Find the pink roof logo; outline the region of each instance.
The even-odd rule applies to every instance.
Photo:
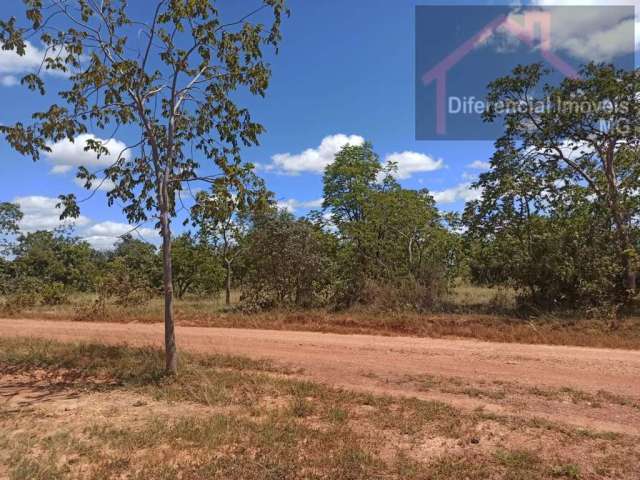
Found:
[[[547,11],[538,11],[533,10],[522,13],[523,23],[516,21],[509,15],[502,15],[493,20],[422,76],[422,82],[426,87],[435,81],[436,87],[436,133],[441,136],[446,134],[446,92],[447,72],[481,43],[491,37],[500,28],[519,39],[528,46],[538,48],[542,57],[561,73],[568,77],[574,78],[578,76],[578,71],[554,53],[551,48],[551,13]],[[537,29],[540,35],[535,35]],[[536,36],[539,40],[536,45]]]

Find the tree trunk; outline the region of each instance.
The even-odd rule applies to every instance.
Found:
[[[606,153],[605,170],[605,176],[607,183],[609,206],[612,212],[618,241],[618,247],[620,251],[624,277],[623,284],[628,301],[636,294],[637,284],[635,262],[634,247],[631,240],[628,226],[620,204],[620,197],[616,178],[614,161],[615,159],[615,143],[611,142]]]
[[[178,363],[173,312],[173,286],[172,269],[171,246],[171,236],[169,212],[165,207],[160,216],[161,224],[163,263],[164,304],[165,336],[165,346],[166,372],[171,375],[177,374],[177,363]]]
[[[225,304],[229,306],[231,302],[230,298],[231,292],[231,277],[232,275],[231,262],[232,261],[226,260],[226,274],[225,297]]]

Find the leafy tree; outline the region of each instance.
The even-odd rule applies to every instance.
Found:
[[[585,188],[564,186],[541,190],[531,187],[537,183],[521,171],[513,177],[504,172],[505,164],[494,161],[494,169],[481,177],[485,191],[482,201],[468,203],[465,211],[471,275],[475,281],[491,285],[506,284],[519,291],[524,306],[549,309],[599,306],[611,302],[620,286],[615,240],[609,221],[597,204],[591,201]]]
[[[115,249],[107,254],[109,264],[116,262],[120,262],[127,271],[127,275],[135,278],[135,282],[140,285],[144,285],[148,290],[160,290],[162,286],[162,260],[158,255],[158,250],[156,246],[150,243],[140,239],[135,238],[130,234],[122,236],[115,246]]]
[[[282,306],[310,307],[324,305],[332,298],[335,275],[335,237],[307,219],[295,219],[288,211],[272,211],[258,216],[246,240],[246,248],[243,258],[247,266],[247,271],[243,288],[243,303],[259,308]]]
[[[376,192],[365,206],[364,210],[367,220],[361,236],[368,244],[364,247],[378,263],[378,274],[389,279],[407,277],[418,282],[425,281],[429,283],[437,277],[453,279],[456,272],[458,249],[455,235],[445,228],[432,196],[426,189],[416,190],[404,189],[396,186],[386,191]]]
[[[346,146],[336,156],[334,163],[327,167],[324,177],[324,208],[330,215],[340,236],[341,280],[344,302],[349,303],[360,298],[368,280],[372,280],[378,284],[390,286],[408,282],[415,287],[416,295],[436,293],[454,275],[459,247],[456,237],[447,230],[431,196],[427,190],[414,191],[402,188],[393,177],[396,165],[381,165],[370,143],[359,146]],[[416,298],[416,302],[424,306],[426,299]]]
[[[382,168],[378,157],[370,143],[359,146],[346,145],[338,152],[333,163],[327,166],[323,178],[323,209],[330,211],[332,219],[335,225],[340,226],[352,222],[358,222],[363,220],[365,215],[363,210],[370,194],[379,188],[377,180],[382,173]]]
[[[253,166],[249,164],[238,169],[236,173],[214,181],[209,192],[198,192],[196,199],[196,203],[191,212],[194,225],[199,228],[199,234],[202,241],[213,246],[220,254],[224,264],[226,274],[225,283],[225,302],[229,306],[232,285],[233,265],[242,252],[242,241],[247,232],[254,217],[269,208],[273,202],[273,194],[267,190],[263,181],[253,173]]]
[[[222,286],[223,280],[222,268],[214,250],[208,245],[201,242],[196,242],[192,235],[185,233],[174,239],[172,247],[174,278],[177,298],[181,298],[187,293],[203,293],[218,292]]]
[[[19,232],[19,223],[23,216],[23,215],[18,205],[8,202],[0,202],[0,253],[6,252],[11,246],[10,238]]]
[[[13,251],[15,257],[12,263],[13,274],[16,279],[25,278],[36,279],[44,284],[57,283],[74,290],[87,291],[91,289],[96,272],[96,266],[94,260],[94,252],[88,243],[67,235],[62,232],[38,231],[21,235]]]
[[[22,26],[13,18],[0,22],[0,40],[3,49],[26,55],[26,38],[38,36],[48,54],[42,68],[67,74],[70,86],[56,96],[62,101],[34,114],[32,124],[2,125],[0,130],[14,149],[37,160],[41,152],[50,150],[49,144],[63,139],[73,140],[92,126],[102,129],[125,130],[134,138],[122,152],[113,152],[116,160],[98,176],[82,167],[77,174],[89,189],[108,178],[115,185],[107,193],[108,203],[120,202],[130,223],[137,224],[153,218],[158,220],[162,237],[163,272],[165,303],[165,344],[167,373],[177,373],[177,355],[174,332],[171,239],[171,221],[176,212],[176,198],[186,181],[211,181],[213,175],[202,172],[197,155],[210,159],[221,176],[229,175],[239,164],[241,146],[255,145],[263,128],[251,119],[249,111],[236,105],[234,92],[246,88],[251,94],[264,95],[271,72],[263,57],[263,48],[279,43],[283,0],[263,0],[263,6],[236,21],[225,23],[215,1],[209,0],[157,0],[147,3],[147,18],[131,18],[129,0],[107,0],[96,2],[88,0],[58,1],[25,0],[27,25]],[[40,75],[32,73],[22,78],[22,84],[44,95],[46,84]],[[65,215],[78,215],[79,211],[73,194],[61,197]],[[102,142],[94,139],[86,142],[85,148],[99,156],[110,153]],[[273,13],[270,27],[249,20],[264,9]]]
[[[526,170],[530,174],[525,178],[538,182],[537,190],[532,192],[533,196],[521,202],[521,208],[529,209],[535,215],[544,197],[557,190],[558,185],[584,190],[586,199],[594,204],[593,208],[601,211],[614,234],[612,240],[617,252],[621,282],[628,301],[636,291],[637,250],[636,225],[640,197],[638,196],[640,165],[638,158],[640,116],[638,115],[637,96],[640,78],[637,71],[618,70],[612,66],[591,64],[584,67],[579,78],[564,80],[559,86],[541,85],[546,72],[540,64],[517,67],[510,76],[498,79],[489,85],[489,104],[493,106],[486,114],[486,120],[493,121],[503,114],[506,133],[496,143],[495,164],[509,162],[519,167],[499,170],[514,179],[513,173]],[[485,176],[479,183],[489,193],[491,179]],[[519,105],[501,112],[497,107]]]

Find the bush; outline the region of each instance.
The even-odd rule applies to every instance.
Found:
[[[3,306],[3,310],[8,313],[18,313],[27,309],[37,306],[40,299],[37,293],[33,292],[20,292],[16,293],[13,293],[7,296]]]
[[[50,306],[61,305],[67,303],[69,298],[68,291],[62,283],[57,282],[53,282],[42,287],[40,294],[41,298],[42,304]]]
[[[244,259],[247,269],[241,297],[242,309],[249,311],[269,309],[275,306],[305,308],[324,306],[329,303],[333,295],[335,265],[334,261],[332,237],[317,226],[304,219],[294,219],[292,215],[280,211],[258,219],[248,238]]]
[[[403,311],[410,310],[419,312],[423,312],[432,310],[442,295],[442,286],[436,282],[431,285],[427,285],[421,284],[411,279],[404,279],[394,282],[382,282],[370,280],[366,280],[358,303],[377,311]]]
[[[131,269],[123,258],[117,258],[108,265],[105,273],[98,279],[96,291],[106,304],[109,299],[114,299],[115,304],[124,307],[128,307],[147,303],[153,296],[154,290],[146,277]]]

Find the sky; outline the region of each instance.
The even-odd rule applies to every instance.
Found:
[[[407,188],[429,188],[441,209],[460,211],[466,201],[478,198],[481,193],[470,186],[480,172],[486,170],[493,151],[492,140],[416,140],[416,83],[415,5],[434,5],[428,1],[386,0],[289,0],[291,16],[283,22],[283,38],[278,55],[267,55],[273,69],[270,86],[265,99],[241,97],[255,119],[267,127],[258,146],[243,151],[243,159],[254,163],[281,206],[300,216],[321,205],[322,199],[322,171],[344,144],[372,143],[382,162],[393,161],[398,164],[397,179]],[[53,146],[53,151],[35,163],[11,150],[4,141],[0,139],[0,201],[19,202],[25,216],[21,226],[24,231],[54,228],[60,224],[55,206],[58,194],[74,193],[83,201],[89,194],[76,183],[75,172],[78,165],[100,166],[100,162],[83,150],[84,136],[73,143],[66,141]],[[556,35],[557,52],[576,66],[594,56],[601,60],[630,54],[619,34],[621,25],[630,20],[612,15],[597,15],[579,22],[567,17]],[[43,56],[35,40],[26,57],[19,58],[8,52],[0,53],[0,123],[8,124],[28,119],[30,113],[55,101],[55,85],[62,86],[66,79],[49,75],[50,91],[45,99],[15,84],[21,76],[34,69]],[[108,208],[103,191],[99,191],[81,204],[81,217],[75,221],[75,233],[100,249],[110,248],[119,236],[131,229],[117,205]],[[434,49],[445,54],[452,41],[464,35],[443,24],[434,41]],[[230,4],[229,18],[253,9],[259,0],[243,0],[238,2],[220,2],[223,11]],[[2,17],[21,13],[21,0],[3,0]],[[159,242],[151,220],[136,232],[147,241]],[[506,40],[485,43],[482,47],[504,55]],[[115,153],[128,139],[113,138],[107,146]],[[132,0],[131,4],[143,14],[144,0]],[[515,2],[466,2],[480,5],[511,4]],[[517,48],[507,51],[515,60],[522,59]],[[464,2],[440,0],[437,5],[458,5]],[[180,232],[182,222],[176,222],[175,229]],[[604,3],[580,1],[582,5]]]

